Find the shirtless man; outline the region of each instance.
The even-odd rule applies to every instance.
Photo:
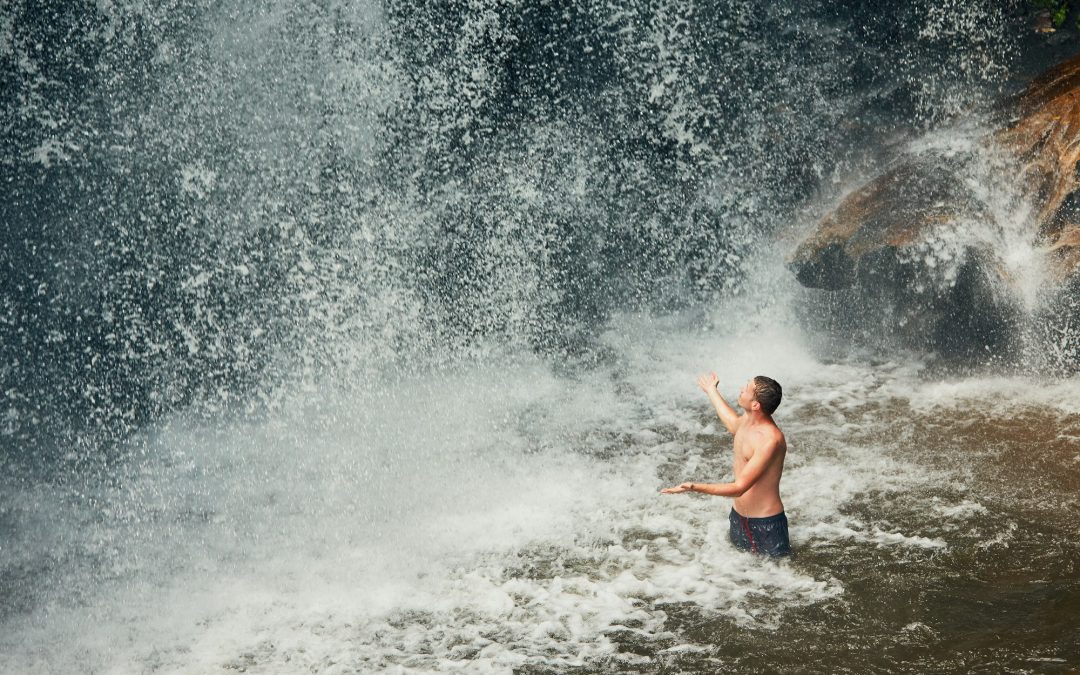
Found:
[[[790,553],[787,521],[778,489],[786,453],[786,439],[771,417],[781,400],[783,390],[776,381],[764,376],[758,376],[748,381],[739,394],[738,404],[746,413],[740,416],[722,397],[717,389],[718,378],[715,372],[699,377],[698,384],[707,394],[723,424],[734,436],[734,483],[686,483],[660,491],[666,495],[690,491],[735,498],[729,517],[731,540],[737,547],[772,556],[782,556]]]

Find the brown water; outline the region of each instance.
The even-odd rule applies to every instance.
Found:
[[[869,405],[842,412],[843,422],[860,426],[867,416],[875,418],[872,431],[854,432],[852,441],[925,464],[951,477],[947,483],[910,490],[868,490],[840,507],[843,512],[883,531],[901,531],[941,540],[948,548],[915,551],[859,542],[804,542],[791,566],[812,577],[834,576],[846,589],[842,596],[786,612],[777,629],[760,629],[706,615],[689,603],[664,607],[670,616],[667,626],[682,639],[713,647],[707,654],[658,659],[641,672],[986,672],[1076,672],[1080,665],[1080,473],[1080,414],[1054,414],[1041,408],[1017,404],[1005,416],[990,415],[974,406],[927,412],[910,409],[902,400],[880,405]],[[935,506],[967,500],[983,506],[962,528],[941,517]],[[804,430],[798,433],[800,448],[827,447],[833,435]],[[807,406],[790,424],[794,428],[833,413],[819,406]],[[795,513],[793,527],[803,524]]]
[[[637,335],[612,368],[566,378],[537,365],[510,364],[407,385],[369,400],[346,400],[279,424],[212,430],[165,427],[105,485],[25,489],[10,484],[0,504],[14,543],[2,551],[18,574],[5,582],[21,603],[0,630],[0,672],[229,672],[764,673],[1054,673],[1080,670],[1080,477],[1080,381],[1019,376],[927,374],[917,363],[822,363],[782,337],[766,345],[662,334],[652,344]],[[726,540],[728,499],[658,494],[658,488],[684,480],[721,480],[730,475],[731,442],[694,386],[688,363],[709,362],[715,349],[741,367],[720,373],[724,392],[758,369],[758,349],[772,358],[761,370],[781,375],[786,397],[776,417],[790,439],[782,490],[796,555],[776,563],[735,550]]]
[[[794,447],[788,462],[798,467],[831,455],[844,460],[833,449],[841,438],[847,454],[875,455],[926,468],[934,478],[914,486],[891,487],[871,484],[836,505],[837,513],[858,524],[861,532],[883,533],[879,541],[804,533],[809,523],[792,499],[788,509],[798,546],[790,568],[815,579],[834,578],[843,588],[842,595],[784,610],[775,622],[749,626],[741,617],[719,616],[692,602],[657,604],[666,615],[664,639],[652,640],[629,632],[612,635],[620,650],[648,657],[648,662],[626,667],[617,657],[578,668],[525,667],[515,672],[619,672],[1022,673],[1080,672],[1080,413],[1025,401],[1031,391],[1054,384],[1018,378],[970,385],[958,400],[921,404],[906,396],[873,396],[866,402],[839,406],[807,401],[782,420]],[[710,435],[684,440],[712,447],[705,465],[718,474],[729,464],[729,443]],[[899,546],[886,533],[925,538],[938,544],[927,548]],[[765,591],[755,601],[764,617],[777,609]],[[938,381],[918,378],[904,387],[935,389]],[[691,653],[670,654],[667,649],[686,642],[699,648]],[[666,465],[672,483],[680,480],[680,461]],[[797,468],[787,473],[786,488],[801,476]],[[873,388],[889,389],[886,373]],[[703,427],[712,420],[706,411],[701,417]],[[897,468],[882,464],[883,476]],[[1002,385],[1022,390],[992,391]],[[673,441],[679,433],[667,428]]]

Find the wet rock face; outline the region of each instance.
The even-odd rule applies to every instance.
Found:
[[[1080,195],[1077,172],[1080,161],[1080,60],[1079,56],[1045,73],[999,111],[1002,127],[958,151],[954,148],[928,149],[900,156],[881,174],[847,196],[794,251],[788,264],[802,286],[842,294],[844,302],[822,299],[833,333],[879,332],[901,346],[962,358],[1013,354],[1021,315],[1014,249],[1018,241],[1031,248],[1046,283],[1072,288],[1080,275]]]
[[[1080,282],[1080,274],[1076,273],[1080,265],[1080,226],[1073,225],[1063,229],[1056,234],[1054,242],[1048,249],[1049,267],[1051,272],[1057,281],[1064,281],[1071,278],[1076,278]]]
[[[910,246],[923,234],[941,225],[954,222],[962,214],[966,217],[986,217],[981,207],[961,179],[955,162],[941,157],[922,155],[907,158],[846,198],[837,209],[826,217],[815,232],[799,246],[790,261],[790,266],[803,286],[831,290],[852,287],[861,270],[873,272],[877,254],[886,249],[898,250]]]
[[[803,322],[844,342],[888,352],[896,348],[932,352],[943,358],[965,362],[982,362],[1018,352],[1022,312],[1007,291],[1007,281],[996,273],[994,255],[983,246],[965,246],[956,250],[946,268],[929,268],[924,259],[912,255],[902,247],[884,246],[860,257],[847,283],[834,289],[810,294],[800,306]]]
[[[993,142],[1011,152],[1017,158],[1019,182],[1025,186],[1036,209],[1041,235],[1052,240],[1063,230],[1066,223],[1063,219],[1062,206],[1077,189],[1077,165],[1080,160],[1080,55],[1054,67],[1033,81],[1023,93],[1003,107],[1010,118],[1006,126],[993,134]]]

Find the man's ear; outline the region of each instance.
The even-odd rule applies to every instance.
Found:
[[[759,410],[761,409],[761,405],[759,401],[755,400],[751,402],[751,409],[754,410]]]

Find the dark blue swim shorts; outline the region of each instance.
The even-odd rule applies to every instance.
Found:
[[[788,522],[784,512],[764,518],[745,518],[732,509],[729,515],[731,541],[737,547],[755,553],[774,557],[785,556],[791,553],[788,530]]]

